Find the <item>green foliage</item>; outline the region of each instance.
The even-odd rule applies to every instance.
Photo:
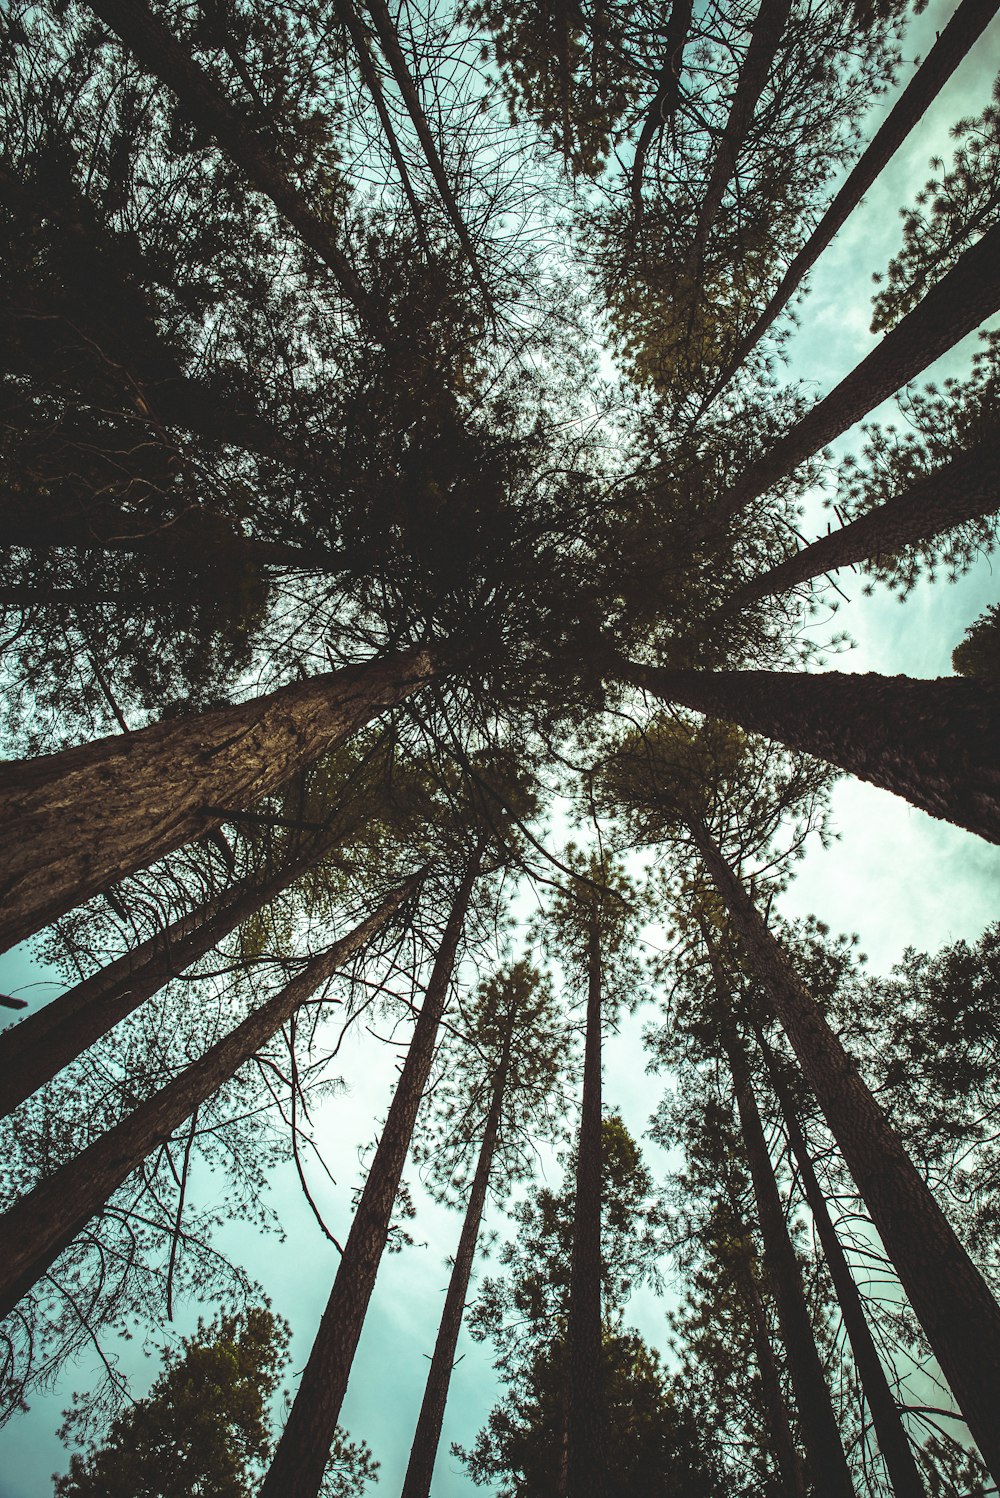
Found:
[[[964,676],[995,684],[1000,682],[1000,605],[991,605],[968,629],[964,638],[952,653],[952,665],[955,672]]]

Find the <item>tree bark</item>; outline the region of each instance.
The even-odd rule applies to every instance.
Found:
[[[595,896],[590,907],[588,942],[588,986],[582,1106],[577,1165],[574,1228],[566,1343],[567,1369],[567,1449],[566,1472],[568,1498],[602,1498],[606,1491],[606,1413],[602,1374],[601,1272],[602,1146],[602,966],[599,914]]]
[[[673,120],[680,103],[680,78],[683,66],[683,53],[693,14],[693,0],[673,0],[665,36],[666,59],[660,74],[657,92],[649,108],[637,141],[630,176],[630,193],[636,225],[641,221],[643,211],[642,182],[646,157],[654,138]]]
[[[329,1300],[285,1426],[259,1493],[261,1498],[317,1498],[385,1244],[416,1117],[430,1070],[439,1027],[474,884],[485,848],[481,842],[470,858],[457,891],[390,1109],[344,1250]]]
[[[438,668],[430,651],[417,647],[385,659],[316,676],[244,703],[209,710],[193,718],[164,721],[133,733],[107,737],[54,754],[0,765],[0,823],[7,843],[0,923],[0,945],[13,945],[84,900],[222,823],[228,809],[239,811],[275,789],[384,710],[431,680]]]
[[[914,483],[911,488],[806,546],[771,569],[742,586],[714,614],[711,620],[728,618],[764,598],[786,592],[803,581],[856,563],[878,562],[880,557],[894,555],[965,523],[994,513],[1000,505],[1000,480],[996,457],[1000,432]]]
[[[463,1317],[500,1123],[510,1052],[512,1022],[505,1041],[505,1049],[495,1080],[490,1110],[484,1130],[478,1161],[425,1388],[400,1498],[429,1498],[459,1333]]]
[[[1000,224],[988,230],[930,290],[832,392],[822,399],[763,456],[751,463],[738,483],[711,505],[694,527],[697,537],[706,537],[797,467],[802,462],[835,439],[918,374],[1000,307]]]
[[[950,1225],[849,1056],[799,979],[785,951],[767,927],[742,884],[702,824],[692,821],[688,826],[703,861],[727,909],[746,956],[765,989],[813,1091],[913,1309],[995,1482],[1000,1476],[1000,1429],[995,1416],[1000,1404],[1000,1307]]]
[[[788,1134],[789,1143],[828,1266],[879,1447],[895,1498],[926,1498],[926,1490],[869,1327],[861,1297],[832,1220],[797,1115],[797,1111],[763,1036],[758,1034],[767,1070]]]
[[[810,270],[911,131],[915,127],[946,82],[997,12],[997,0],[962,0],[925,59],[844,182],[804,246],[792,260],[772,298],[737,347],[702,411],[725,389],[746,358],[795,293]]]
[[[725,720],[815,756],[906,799],[915,806],[995,842],[1000,842],[1000,687],[961,678],[918,679],[832,672],[702,671],[676,670],[620,663],[616,675],[665,699]]]
[[[312,959],[303,972],[146,1102],[23,1197],[0,1218],[0,1319],[8,1313],[141,1162],[266,1044],[314,992],[379,930],[419,882],[419,874],[396,889],[368,919],[322,954]]]

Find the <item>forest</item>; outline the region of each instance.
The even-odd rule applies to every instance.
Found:
[[[1000,1491],[1000,605],[992,560],[1000,498],[1000,0],[8,0],[0,12],[0,538],[0,1010],[0,1369],[0,1498],[429,1498],[985,1498]]]

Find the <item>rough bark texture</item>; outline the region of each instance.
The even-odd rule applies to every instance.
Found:
[[[327,978],[374,935],[417,884],[415,877],[393,892],[370,918],[307,965],[303,972],[161,1090],[25,1196],[0,1218],[0,1318],[6,1315],[135,1168],[267,1043]]]
[[[782,1492],[786,1498],[807,1498],[802,1458],[795,1445],[788,1417],[788,1408],[782,1392],[779,1373],[772,1346],[766,1313],[750,1258],[750,1246],[745,1229],[741,1235],[742,1251],[738,1259],[739,1268],[738,1285],[749,1313],[754,1351],[761,1380],[761,1391],[771,1444]]]
[[[881,557],[894,555],[970,521],[989,515],[1000,506],[1000,473],[996,464],[1000,432],[996,434],[919,481],[908,490],[811,543],[741,588],[715,613],[717,618],[731,617],[745,607],[771,595],[780,594],[809,579],[856,563],[878,562]]]
[[[985,233],[853,371],[782,437],[766,455],[751,464],[737,484],[709,508],[698,526],[699,533],[708,534],[791,472],[800,463],[828,444],[912,379],[1000,307],[1000,224]]]
[[[733,1080],[764,1246],[764,1263],[775,1300],[815,1498],[856,1498],[807,1308],[799,1264],[791,1243],[744,1052],[733,1027],[729,1029],[724,1042]]]
[[[766,990],[805,1075],[812,1088],[906,1294],[995,1482],[1000,1478],[1000,1426],[995,1417],[1000,1404],[1000,1309],[857,1069],[799,979],[785,951],[770,932],[748,894],[702,825],[691,823],[692,836],[726,908],[746,956]]]
[[[630,177],[630,192],[636,221],[640,220],[643,212],[642,183],[646,155],[655,137],[672,121],[680,103],[680,80],[685,42],[690,28],[693,11],[693,0],[673,0],[665,36],[666,59],[658,81],[658,90],[650,106],[637,140]]]
[[[317,1498],[385,1244],[416,1117],[432,1063],[437,1034],[482,853],[481,845],[470,860],[453,903],[403,1068],[325,1310],[289,1416],[260,1491],[260,1498]]]
[[[796,1109],[766,1044],[762,1045],[768,1072],[787,1130],[789,1144],[825,1256],[880,1451],[883,1458],[895,1498],[926,1498],[926,1490],[871,1333],[861,1297],[829,1212],[798,1118]]]
[[[428,1498],[440,1437],[456,1350],[481,1223],[500,1123],[509,1057],[510,1034],[508,1030],[504,1055],[495,1080],[490,1110],[484,1130],[477,1166],[440,1323],[400,1498]]]
[[[134,733],[103,738],[51,755],[0,765],[0,823],[6,842],[0,948],[14,944],[96,893],[220,824],[227,810],[239,811],[280,786],[291,776],[430,679],[436,671],[428,650],[414,649],[384,660],[313,677],[246,703],[210,710],[193,718],[168,720]]]
[[[704,672],[655,668],[622,663],[617,675],[658,695],[814,755],[898,795],[932,815],[955,823],[993,842],[1000,842],[1000,687],[961,678],[918,679],[867,674],[746,671]]]
[[[834,198],[805,245],[792,260],[772,298],[739,345],[709,398],[713,400],[724,390],[745,359],[790,300],[809,271],[933,101],[960,62],[997,12],[997,0],[963,0]]]
[[[602,1162],[601,1122],[602,1116],[602,979],[599,913],[595,902],[591,907],[588,950],[588,987],[582,1107],[578,1153],[566,1350],[567,1362],[567,1455],[566,1470],[568,1498],[602,1498],[606,1491],[605,1397],[602,1385],[601,1256]]]
[[[183,916],[133,950],[124,954],[0,1035],[0,1118],[9,1112],[159,990],[212,949],[243,922],[266,905],[329,851],[330,843],[319,839],[266,881],[245,880],[216,899]]]

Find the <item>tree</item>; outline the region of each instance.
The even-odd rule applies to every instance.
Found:
[[[1000,651],[998,647],[998,633],[1000,629],[1000,606],[992,605],[968,629],[963,639],[952,653],[952,668],[961,675],[993,684],[1000,680]]]

